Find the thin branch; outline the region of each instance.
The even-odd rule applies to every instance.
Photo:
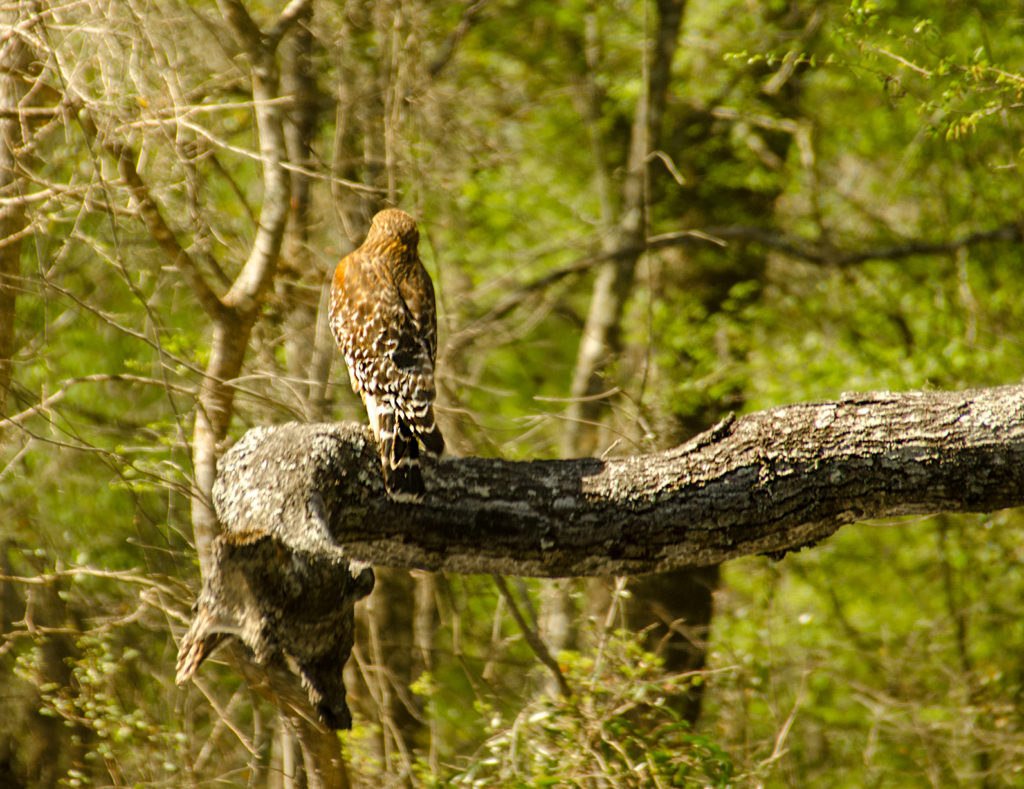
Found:
[[[916,72],[926,77],[931,77],[935,75],[932,72],[920,66],[897,54],[880,47],[877,47],[863,40],[858,40],[858,44],[870,52],[887,57]]]
[[[196,679],[195,684],[202,694],[214,709],[220,721],[233,733],[240,743],[251,755],[260,756],[254,744],[242,730],[233,722],[232,717],[219,703],[215,693],[208,687],[206,683]]]
[[[973,232],[959,239],[941,240],[913,239],[887,246],[871,246],[858,250],[839,250],[825,243],[808,241],[752,226],[734,225],[678,231],[651,237],[641,247],[625,247],[582,258],[527,282],[511,291],[485,314],[449,339],[447,353],[458,352],[478,337],[489,332],[494,322],[502,320],[532,296],[572,276],[585,273],[609,261],[628,259],[647,251],[704,244],[728,246],[730,242],[760,244],[792,257],[811,263],[847,267],[874,260],[899,260],[918,255],[944,255],[984,243],[1021,243],[1024,239],[1024,221],[1013,221],[988,230]]]
[[[1023,224],[1019,221],[1004,224],[991,230],[974,232],[960,239],[944,241],[913,240],[887,247],[881,247],[832,255],[826,254],[817,259],[808,254],[805,258],[811,262],[833,263],[838,266],[847,266],[871,260],[896,260],[917,255],[932,255],[951,254],[961,249],[984,243],[1001,242],[1021,243],[1024,239]]]
[[[804,694],[808,672],[803,674],[790,712],[776,737],[772,753],[758,764],[761,768],[765,768],[784,756],[787,751],[785,743],[789,735]]]
[[[63,579],[76,579],[83,576],[108,579],[112,579],[122,583],[132,583],[147,587],[158,589],[166,594],[173,595],[182,594],[185,590],[184,585],[176,589],[158,581],[135,570],[119,571],[98,569],[87,566],[77,566],[62,570],[31,576],[0,574],[0,581],[31,585],[48,585]]]
[[[452,59],[460,43],[476,19],[487,3],[487,0],[476,0],[465,7],[458,23],[449,34],[443,43],[438,54],[428,67],[427,72],[430,77],[435,78],[440,74]]]
[[[125,143],[101,133],[88,107],[87,101],[72,90],[70,86],[66,86],[66,103],[76,114],[80,127],[89,139],[94,140],[117,162],[118,170],[137,204],[140,215],[152,238],[172,262],[184,275],[201,306],[211,319],[224,318],[226,311],[225,305],[211,288],[197,263],[181,245],[176,236],[167,223],[135,165],[137,154]]]
[[[20,107],[18,108],[0,108],[0,119],[5,120],[20,120],[33,117],[50,118],[56,117],[62,113],[62,109],[58,107]]]
[[[493,578],[500,593],[505,600],[513,617],[521,631],[527,643],[538,659],[550,670],[558,684],[560,693],[566,697],[570,697],[573,693],[558,664],[537,632],[527,623],[507,585],[503,576],[494,573]]]
[[[161,389],[194,396],[196,392],[195,387],[184,387],[175,385],[163,380],[128,374],[96,374],[85,376],[75,377],[65,380],[56,392],[43,398],[40,402],[17,414],[3,419],[6,424],[18,425],[35,415],[50,408],[65,397],[67,393],[73,386],[84,383],[102,383],[113,382],[138,383],[157,386]]]
[[[210,286],[197,263],[179,243],[175,234],[167,224],[157,204],[135,166],[136,154],[123,142],[107,139],[100,143],[116,160],[119,171],[138,206],[140,215],[152,238],[185,277],[197,300],[210,318],[215,319],[222,317],[226,307]]]
[[[730,241],[761,244],[808,262],[844,267],[872,260],[897,260],[917,255],[932,255],[951,254],[962,248],[993,242],[1022,242],[1023,220],[1015,220],[989,230],[973,232],[959,239],[941,240],[913,239],[885,246],[871,246],[858,250],[839,250],[824,242],[809,241],[752,226],[736,225],[714,227],[663,234],[649,239],[640,251],[646,251],[679,246],[688,246],[706,242],[722,245]],[[627,257],[637,253],[638,249],[620,249],[606,254],[613,257]],[[588,268],[600,262],[596,257],[574,264]]]

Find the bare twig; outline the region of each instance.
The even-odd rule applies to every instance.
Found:
[[[503,576],[494,573],[493,578],[500,593],[505,600],[514,619],[523,634],[525,640],[539,660],[550,670],[556,681],[563,696],[568,697],[572,695],[572,691],[557,662],[550,653],[546,645],[534,628],[527,623],[507,585]]]
[[[157,386],[162,389],[184,394],[194,395],[196,390],[191,387],[181,387],[163,380],[128,374],[95,374],[76,377],[65,380],[57,391],[43,398],[40,402],[21,412],[4,419],[5,423],[18,425],[35,415],[50,408],[65,397],[68,391],[74,386],[85,383],[105,383],[112,382],[141,384]]]
[[[976,231],[959,238],[944,240],[912,239],[888,245],[879,244],[854,250],[841,250],[823,242],[809,241],[758,227],[742,225],[714,226],[706,228],[677,231],[650,237],[642,246],[621,248],[585,257],[546,273],[513,289],[484,315],[450,337],[446,353],[457,353],[479,337],[491,331],[494,323],[505,318],[531,297],[573,276],[586,273],[607,262],[631,258],[646,251],[709,244],[728,247],[731,242],[763,245],[791,257],[811,263],[847,267],[874,260],[899,260],[918,255],[939,255],[952,254],[962,249],[986,243],[1021,243],[1024,238],[1024,221],[1018,220],[988,230]]]

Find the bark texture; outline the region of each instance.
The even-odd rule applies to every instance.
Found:
[[[867,518],[949,511],[988,511],[1024,504],[1024,385],[970,391],[849,394],[837,401],[786,406],[726,420],[687,443],[666,452],[617,460],[590,459],[520,462],[473,458],[447,459],[424,466],[428,497],[420,504],[400,504],[385,496],[376,447],[367,428],[352,424],[286,424],[252,429],[220,460],[213,501],[225,532],[214,541],[214,559],[196,606],[196,618],[181,645],[178,681],[188,679],[226,635],[241,638],[261,665],[291,665],[325,725],[344,728],[349,721],[340,669],[352,646],[352,605],[372,589],[372,575],[365,563],[465,573],[546,576],[639,574],[714,564],[751,553],[781,554],[817,543],[847,523]]]
[[[839,401],[786,406],[727,420],[684,445],[662,453],[608,461],[589,459],[521,462],[474,458],[445,459],[426,467],[427,499],[419,505],[395,504],[384,495],[370,432],[351,424],[287,424],[250,430],[221,460],[214,496],[219,516],[227,532],[265,530],[284,542],[306,543],[325,528],[349,558],[376,564],[455,572],[543,576],[638,574],[688,566],[704,566],[748,554],[784,552],[816,543],[847,523],[870,518],[949,511],[988,511],[1024,504],[1024,385],[970,391],[845,394]]]

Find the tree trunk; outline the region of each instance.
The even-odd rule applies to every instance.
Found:
[[[285,313],[283,324],[287,373],[302,396],[305,419],[316,421],[326,418],[326,390],[335,345],[326,323],[326,310],[321,310],[325,277],[310,250],[310,227],[313,220],[312,179],[309,174],[317,167],[312,146],[324,114],[326,96],[318,88],[311,61],[313,36],[308,24],[312,12],[307,12],[293,36],[289,38],[283,51],[285,64],[283,79],[285,93],[293,98],[293,108],[284,129],[289,161],[298,167],[290,172],[291,184],[290,210],[278,281],[278,295]]]
[[[609,402],[600,393],[611,388],[606,372],[620,350],[619,331],[627,303],[633,294],[636,270],[647,235],[646,218],[651,152],[662,148],[662,125],[668,102],[671,72],[686,6],[685,0],[660,0],[646,78],[646,91],[638,100],[630,135],[626,174],[620,189],[618,220],[611,217],[612,196],[601,194],[605,222],[610,225],[601,244],[603,253],[632,248],[636,252],[607,261],[598,269],[575,363],[563,440],[563,455],[569,457],[600,452],[598,423]],[[625,609],[627,627],[647,633],[649,645],[664,645],[663,655],[668,671],[682,672],[703,666],[703,644],[710,621],[714,571],[708,570],[689,580],[686,570],[677,570],[661,584],[648,580],[632,584],[632,594]],[[612,603],[608,593],[612,580],[595,578],[587,587],[587,608],[594,613]],[[606,148],[598,139],[598,98],[591,95],[584,109],[595,141],[595,156]],[[677,638],[682,621],[703,634],[699,640]],[[700,687],[689,694],[683,705],[688,713],[699,710]],[[564,608],[566,602],[558,600],[552,589],[545,596],[545,610]],[[667,588],[678,590],[664,598],[650,596]],[[601,176],[597,182],[607,190],[609,178]],[[604,173],[604,162],[597,161],[598,176]],[[680,583],[688,588],[690,594],[678,594]],[[557,615],[545,619],[558,623]],[[663,621],[669,611],[673,619]]]
[[[568,409],[563,444],[563,455],[589,454],[595,451],[596,432],[592,424],[606,406],[598,396],[605,388],[603,376],[610,357],[618,349],[618,332],[625,306],[632,293],[636,267],[642,253],[645,238],[646,186],[650,152],[660,147],[662,124],[668,97],[671,66],[676,50],[686,2],[682,0],[659,0],[657,25],[644,95],[638,100],[630,136],[626,173],[621,189],[619,217],[605,237],[603,251],[635,249],[635,254],[618,257],[603,264],[597,272],[587,317],[581,336],[570,392],[573,401]]]
[[[290,178],[284,166],[287,156],[283,122],[283,109],[279,101],[276,49],[283,36],[306,10],[309,2],[291,2],[269,31],[261,31],[238,0],[221,0],[222,14],[251,63],[252,92],[263,171],[263,202],[257,230],[248,259],[220,303],[207,308],[215,321],[210,360],[205,371],[193,434],[193,462],[195,481],[192,510],[192,521],[201,570],[206,571],[211,558],[212,542],[218,531],[216,517],[210,505],[210,494],[215,476],[219,443],[225,438],[233,413],[234,390],[232,382],[240,373],[251,331],[275,273],[289,210]],[[198,287],[209,291],[204,282]]]

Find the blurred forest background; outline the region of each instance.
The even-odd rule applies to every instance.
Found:
[[[675,445],[731,413],[873,389],[962,388],[1020,381],[1024,368],[1024,4],[1017,0],[667,0],[272,2],[263,0],[17,0],[0,4],[0,786],[320,786],[317,766],[276,710],[215,657],[186,689],[173,686],[175,655],[215,527],[208,503],[215,456],[249,427],[292,420],[365,420],[323,320],[324,285],[338,258],[358,245],[375,210],[396,203],[420,219],[422,255],[439,291],[441,423],[454,453],[521,459],[643,453]],[[377,589],[359,608],[360,633],[347,672],[355,729],[342,737],[352,786],[640,786],[991,787],[1024,785],[1024,519],[1015,512],[850,525],[827,543],[774,563],[763,557],[629,581],[497,579],[379,569]],[[567,699],[523,632],[543,638],[573,694]]]

